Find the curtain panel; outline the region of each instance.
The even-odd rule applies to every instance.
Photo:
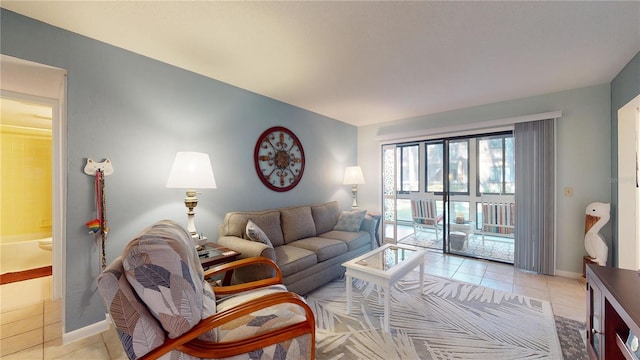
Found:
[[[555,148],[554,119],[543,120],[520,123],[516,123],[514,128],[515,150],[515,188],[516,218],[514,234],[515,240],[514,266],[519,269],[549,275],[555,275]]]

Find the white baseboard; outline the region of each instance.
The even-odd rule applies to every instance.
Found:
[[[66,344],[83,339],[87,337],[95,335],[109,329],[111,322],[109,317],[106,317],[106,319],[98,322],[76,330],[67,333],[63,333],[62,338],[63,344],[67,345]]]
[[[567,278],[578,279],[582,278],[582,273],[577,273],[566,271],[560,270],[556,270],[556,276],[566,277]]]

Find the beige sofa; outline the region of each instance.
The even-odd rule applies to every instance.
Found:
[[[241,258],[263,256],[274,260],[281,269],[284,283],[290,291],[303,295],[343,275],[344,269],[341,264],[355,257],[371,250],[375,247],[375,220],[365,215],[359,226],[354,220],[363,214],[349,211],[342,211],[336,201],[323,204],[300,206],[253,212],[230,212],[225,215],[223,224],[219,226],[219,244],[241,253]],[[235,270],[232,283],[240,283],[266,277],[270,274],[271,269],[255,267],[251,269]],[[267,244],[249,239],[246,228],[249,220],[256,224],[269,239]]]

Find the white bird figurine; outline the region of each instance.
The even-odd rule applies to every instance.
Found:
[[[608,258],[608,247],[606,241],[599,233],[599,232],[610,219],[610,203],[605,203],[595,202],[588,205],[586,209],[585,224],[585,248],[589,256],[597,263],[601,266],[605,266]]]

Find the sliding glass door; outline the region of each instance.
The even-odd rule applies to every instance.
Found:
[[[513,137],[510,132],[483,136],[437,139],[383,146],[383,208],[385,220],[383,230],[385,241],[411,244],[449,253],[513,263],[513,237],[482,233],[482,195],[488,193],[512,198],[515,186],[513,164]],[[419,198],[428,199],[435,198],[434,218],[416,217],[416,213],[424,210],[429,201],[417,202]]]

